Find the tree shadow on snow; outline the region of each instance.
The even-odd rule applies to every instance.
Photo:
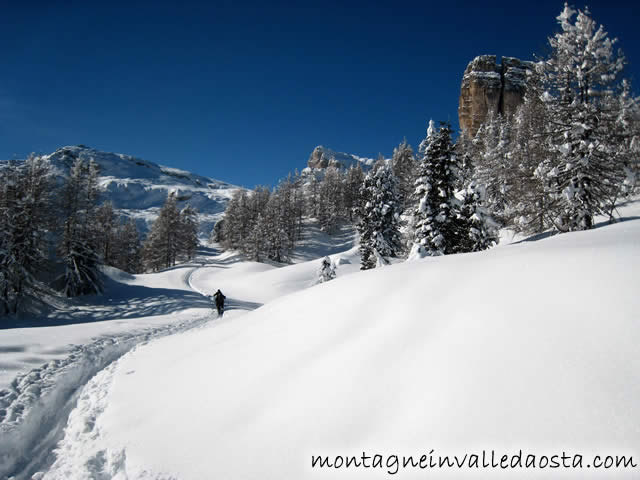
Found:
[[[617,218],[612,222],[605,220],[598,222],[594,224],[592,230],[601,228],[629,221],[640,220],[640,216],[630,216],[624,217]],[[511,245],[515,245],[527,242],[533,242],[545,239],[560,233],[556,231],[548,231],[537,234],[531,236],[515,242],[511,243]]]
[[[70,304],[61,310],[55,310],[44,316],[39,316],[7,318],[0,322],[0,329],[44,327],[97,322],[112,320],[125,320],[135,318],[165,315],[191,308],[208,308],[212,305],[207,298],[196,292],[178,289],[158,288],[124,284],[108,278],[105,281],[105,294],[75,298],[70,300]]]
[[[262,306],[262,303],[252,302],[235,299],[229,298],[225,301],[225,311],[234,310],[254,310]]]

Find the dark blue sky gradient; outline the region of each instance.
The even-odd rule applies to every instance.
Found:
[[[84,144],[106,151],[120,152],[249,187],[259,184],[273,185],[294,168],[302,169],[316,144],[367,157],[388,156],[404,136],[415,147],[423,137],[428,119],[449,120],[457,127],[457,107],[462,72],[472,58],[483,53],[527,58],[546,52],[547,38],[557,30],[555,18],[564,7],[561,1],[515,2],[422,2],[322,2],[289,4],[278,2],[124,2],[3,2],[0,20],[0,159],[21,158],[34,151],[48,153],[63,145]],[[630,63],[626,73],[638,92],[640,49],[637,21],[640,16],[640,2],[610,0],[589,3],[593,17],[617,38]]]

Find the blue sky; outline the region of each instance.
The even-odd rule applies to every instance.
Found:
[[[31,152],[48,153],[63,145],[83,144],[103,150],[124,153],[244,186],[274,185],[291,170],[304,168],[310,152],[317,144],[366,157],[388,156],[404,136],[415,147],[423,137],[428,119],[449,120],[457,127],[457,106],[462,73],[470,59],[483,53],[526,58],[546,52],[547,38],[557,30],[555,18],[564,7],[561,1],[515,2],[422,2],[170,2],[88,2],[84,1],[2,2],[0,21],[0,159],[22,158]],[[593,16],[613,37],[617,36],[630,64],[626,72],[638,92],[640,49],[637,21],[640,16],[639,2],[611,0],[588,3]]]

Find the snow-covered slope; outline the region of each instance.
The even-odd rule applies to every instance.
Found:
[[[495,248],[487,252],[431,258],[358,273],[353,262],[343,264],[351,272],[333,281],[301,290],[303,264],[279,269],[229,261],[194,275],[194,283],[205,292],[220,287],[237,301],[247,298],[264,306],[245,315],[233,315],[195,331],[160,339],[138,348],[93,378],[81,394],[46,479],[91,478],[168,479],[239,478],[388,478],[394,472],[393,455],[406,456],[481,454],[483,449],[503,454],[562,455],[583,455],[582,469],[479,469],[471,470],[395,469],[404,478],[601,478],[634,478],[639,469],[588,470],[594,455],[632,455],[637,466],[640,462],[640,353],[638,274],[640,267],[640,217],[636,208],[628,221],[596,229]],[[360,457],[370,455],[369,468],[311,469],[312,455]],[[383,455],[382,466],[371,468],[373,454]]]
[[[87,160],[92,159],[100,166],[100,184],[103,189],[103,199],[111,201],[120,212],[137,220],[140,227],[146,230],[151,222],[157,218],[158,211],[166,199],[169,192],[175,192],[182,206],[187,202],[198,210],[201,223],[201,232],[208,234],[214,224],[224,211],[227,202],[237,187],[221,181],[201,176],[185,171],[160,165],[123,154],[102,152],[83,146],[66,146],[47,156],[62,177],[67,175],[76,158]]]
[[[200,326],[214,318],[211,301],[202,295],[211,295],[219,286],[227,294],[227,319],[231,319],[276,298],[310,287],[316,283],[319,261],[304,262],[305,258],[315,255],[322,256],[353,245],[353,231],[346,228],[333,238],[314,233],[317,229],[311,224],[304,229],[305,238],[297,252],[297,260],[302,262],[291,269],[245,261],[234,253],[221,253],[209,247],[201,247],[193,261],[158,273],[139,275],[130,275],[110,267],[104,268],[107,276],[104,295],[73,299],[45,317],[23,317],[15,319],[0,332],[0,480],[6,475],[16,475],[16,480],[27,478],[42,465],[46,465],[51,448],[58,442],[70,411],[74,407],[81,389],[90,378],[137,345],[159,337]],[[337,274],[344,275],[358,271],[359,263],[356,250],[352,248],[350,252],[334,255],[335,261],[341,265]],[[68,475],[69,479],[90,478],[76,472]]]

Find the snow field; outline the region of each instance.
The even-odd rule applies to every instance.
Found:
[[[637,270],[640,265],[640,222],[631,208],[628,221],[598,229],[500,247],[481,253],[424,259],[360,273],[357,249],[331,255],[337,266],[338,280],[314,286],[321,259],[282,268],[243,261],[233,254],[197,258],[194,264],[143,277],[109,273],[123,287],[93,306],[80,307],[76,311],[109,321],[54,327],[82,349],[99,340],[123,341],[143,326],[151,330],[172,324],[179,335],[151,334],[152,343],[139,336],[103,365],[71,364],[68,384],[61,375],[71,349],[60,348],[58,363],[51,362],[51,383],[74,392],[43,397],[38,368],[19,378],[26,408],[11,407],[16,429],[0,431],[0,449],[7,432],[12,431],[0,476],[16,472],[15,478],[59,479],[348,478],[389,478],[385,470],[315,470],[310,467],[311,455],[398,454],[403,455],[476,453],[479,449],[522,450],[533,453],[630,454],[637,460],[640,382]],[[633,471],[493,471],[444,471],[400,470],[401,478],[422,478],[427,474],[457,478],[632,478]],[[207,323],[211,303],[193,291],[210,295],[219,287],[228,296],[225,317]],[[21,341],[44,344],[49,333],[43,328],[27,328]],[[19,358],[18,344],[2,337],[8,360]],[[29,429],[54,412],[58,415],[50,425]],[[311,240],[301,258],[322,249]],[[111,348],[102,346],[95,353],[108,357]],[[88,336],[90,326],[104,335]]]
[[[403,454],[437,453],[454,454],[482,449],[523,450],[534,453],[631,454],[639,458],[640,372],[637,273],[640,263],[640,221],[629,221],[591,231],[558,236],[538,242],[522,243],[481,253],[425,259],[352,275],[275,299],[253,313],[147,345],[118,362],[102,423],[105,441],[115,451],[126,451],[124,470],[133,479],[141,469],[186,480],[206,478],[257,478],[384,477],[386,472],[311,470],[311,454],[361,455],[362,451]],[[271,282],[250,280],[232,288],[265,291],[268,284],[287,292],[288,276],[297,277],[300,265],[253,274]],[[585,477],[584,471],[515,471],[525,478]],[[591,478],[631,475],[618,471],[592,471]],[[473,472],[473,478],[494,478],[495,470]],[[425,471],[405,470],[402,478],[424,477]],[[253,301],[266,300],[266,292],[252,296]]]

